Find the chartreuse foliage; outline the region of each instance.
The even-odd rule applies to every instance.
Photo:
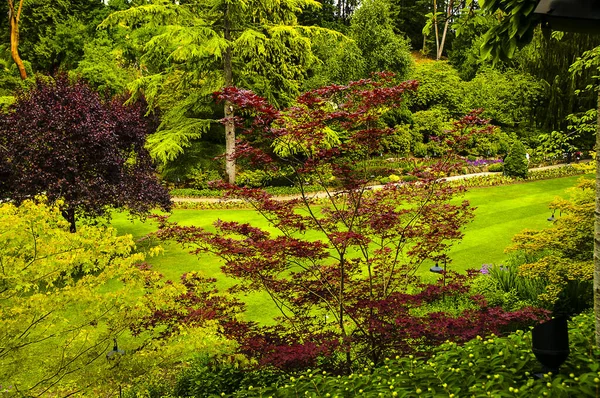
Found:
[[[559,310],[574,312],[591,305],[593,273],[593,245],[595,190],[594,180],[587,178],[581,178],[576,187],[570,189],[570,199],[556,199],[551,205],[556,220],[551,228],[540,230],[525,230],[513,238],[514,243],[508,250],[522,252],[528,261],[524,261],[520,268],[521,275],[536,280],[542,280],[546,286],[545,290],[540,294],[539,299],[548,304],[557,305]]]
[[[286,384],[265,388],[248,388],[233,395],[240,397],[352,397],[356,396],[375,397],[497,397],[596,397],[600,390],[600,350],[593,342],[594,318],[590,313],[584,313],[573,318],[569,323],[569,333],[571,353],[558,375],[545,374],[539,379],[533,376],[540,371],[541,367],[531,350],[531,332],[518,331],[506,337],[488,336],[475,338],[462,346],[448,342],[435,349],[431,356],[423,357],[404,356],[385,360],[384,366],[376,367],[368,366],[348,376],[331,375],[318,369],[310,370],[290,378]]]
[[[114,394],[119,385],[126,386],[152,374],[168,377],[169,371],[190,358],[190,352],[215,352],[227,350],[227,345],[214,334],[209,317],[200,325],[200,315],[195,317],[195,329],[179,325],[175,330],[165,323],[152,329],[139,322],[157,311],[176,311],[181,304],[180,297],[191,290],[204,291],[207,302],[212,294],[209,285],[196,288],[193,283],[197,278],[186,278],[193,282],[167,283],[157,274],[138,265],[145,255],[135,252],[135,245],[130,235],[116,236],[115,229],[96,226],[82,226],[77,233],[71,233],[57,206],[48,206],[41,197],[39,201],[25,200],[19,208],[7,202],[0,206],[0,342],[0,390],[18,396],[65,396],[77,393],[87,393],[94,397]],[[109,361],[105,356],[112,348],[115,337],[122,353],[118,353]],[[206,305],[195,304],[200,314]],[[145,287],[152,294],[143,295]]]

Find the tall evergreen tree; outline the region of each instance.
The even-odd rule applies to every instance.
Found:
[[[100,26],[106,28],[123,23],[131,27],[134,34],[142,35],[144,55],[141,60],[145,74],[133,84],[134,94],[144,93],[152,106],[161,108],[164,114],[158,133],[149,137],[148,145],[152,155],[163,162],[175,159],[193,139],[198,139],[216,119],[211,94],[224,87],[236,86],[252,88],[276,103],[283,103],[297,93],[306,69],[315,59],[312,53],[309,35],[324,32],[321,28],[299,26],[295,15],[308,7],[319,7],[319,3],[313,0],[284,0],[276,3],[263,0],[240,1],[211,0],[207,1],[193,0],[175,3],[154,0],[147,4],[111,14]],[[227,100],[222,108],[225,120],[226,170],[230,183],[235,181],[235,162],[233,158],[235,147],[235,136],[233,107]]]

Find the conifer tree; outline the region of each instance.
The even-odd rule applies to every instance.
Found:
[[[310,35],[332,31],[314,27],[309,28],[297,25],[296,14],[306,7],[319,7],[319,3],[313,0],[286,0],[275,3],[262,0],[240,1],[211,0],[207,1],[193,0],[179,3],[153,1],[148,4],[113,13],[100,26],[105,28],[123,23],[133,28],[134,33],[145,33],[143,68],[148,71],[135,83],[134,92],[145,94],[152,106],[161,107],[164,112],[162,122],[157,133],[148,138],[148,146],[152,155],[163,162],[175,159],[193,139],[198,139],[215,121],[211,94],[224,87],[238,86],[252,88],[277,104],[297,94],[305,70],[315,59],[311,51]],[[232,104],[225,100],[223,108],[226,142],[226,172],[231,183],[235,182],[235,162],[233,157],[235,142],[234,114]]]
[[[528,172],[528,161],[526,155],[526,151],[524,146],[520,141],[516,140],[512,145],[507,156],[504,161],[504,172],[507,176],[525,178]]]

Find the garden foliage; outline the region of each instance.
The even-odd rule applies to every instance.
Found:
[[[509,152],[504,160],[504,174],[510,177],[514,177],[525,178],[528,173],[528,161],[526,157],[526,150],[524,146],[521,141],[514,141],[511,146]]]
[[[166,281],[142,262],[146,255],[135,251],[135,245],[130,235],[117,236],[115,229],[84,224],[76,233],[69,232],[69,225],[61,216],[59,206],[49,206],[42,198],[24,201],[19,207],[9,203],[0,204],[0,269],[0,392],[16,396],[66,396],[78,394],[93,396],[108,396],[118,394],[119,385],[125,387],[157,374],[167,381],[176,369],[195,354],[212,354],[230,352],[231,346],[216,335],[215,314],[226,316],[237,308],[222,294],[215,299],[211,282],[192,273],[184,276],[182,283]],[[186,324],[172,324],[159,314],[183,314],[183,309],[193,309]],[[107,356],[117,342],[119,351]],[[154,319],[151,326],[145,319]],[[150,254],[158,253],[159,249],[153,249]]]
[[[479,336],[462,346],[449,341],[443,344],[426,357],[406,356],[385,358],[383,366],[374,366],[370,364],[347,376],[336,376],[317,368],[308,370],[300,375],[291,376],[285,385],[279,385],[266,388],[255,388],[251,386],[232,395],[236,397],[295,397],[299,396],[322,397],[351,397],[358,396],[379,397],[486,397],[596,397],[600,388],[600,351],[593,341],[594,316],[586,312],[569,321],[569,330],[571,353],[565,364],[561,366],[559,374],[542,373],[540,379],[534,375],[541,372],[541,367],[531,350],[531,333],[527,331],[518,331],[506,337],[489,336]]]
[[[172,239],[192,248],[194,253],[209,251],[224,259],[223,272],[239,281],[232,291],[240,292],[259,290],[267,293],[281,312],[280,322],[271,328],[235,321],[224,325],[224,332],[238,341],[242,352],[255,358],[261,363],[289,370],[312,366],[318,362],[329,368],[348,371],[358,359],[379,363],[389,352],[404,352],[435,344],[435,330],[424,333],[425,320],[412,318],[410,309],[443,294],[444,289],[460,289],[454,285],[428,287],[420,285],[413,273],[426,261],[450,262],[446,250],[463,235],[459,229],[473,217],[468,203],[455,200],[464,189],[448,184],[441,178],[460,164],[454,153],[474,134],[484,134],[492,129],[475,112],[466,116],[436,138],[445,149],[446,156],[412,172],[416,181],[386,185],[381,190],[369,191],[367,184],[370,175],[365,169],[368,157],[379,148],[379,139],[393,133],[393,129],[377,123],[384,111],[399,105],[406,92],[416,89],[415,81],[393,86],[391,74],[376,74],[373,78],[339,86],[335,85],[311,91],[299,97],[296,105],[280,112],[252,92],[229,88],[217,95],[239,107],[237,113],[248,117],[235,119],[242,128],[244,138],[237,146],[237,155],[256,167],[274,171],[291,167],[295,184],[300,190],[300,198],[279,202],[263,190],[227,185],[226,197],[244,199],[266,218],[271,228],[267,230],[240,222],[215,222],[215,232],[193,227],[181,227],[162,218],[158,237]],[[319,183],[326,194],[324,201],[314,202],[302,187],[308,177]],[[446,322],[464,325],[488,310],[480,300],[474,313],[465,314],[460,320]]]
[[[538,298],[549,307],[554,306],[557,312],[576,313],[590,306],[592,302],[594,223],[595,190],[594,179],[581,178],[577,186],[571,189],[569,199],[557,199],[551,204],[552,214],[555,219],[553,227],[541,230],[525,230],[513,238],[514,244],[508,249],[521,254],[520,274],[527,278],[544,281],[545,289]]]

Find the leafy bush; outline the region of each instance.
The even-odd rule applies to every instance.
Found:
[[[241,172],[236,175],[236,184],[241,185],[239,186],[254,187],[252,188],[265,186],[271,179],[270,175],[266,172],[262,170],[246,170]]]
[[[242,358],[216,357],[202,356],[194,359],[186,370],[179,375],[174,391],[174,396],[194,397],[201,398],[233,393],[238,390],[245,390],[249,388],[264,387],[271,385],[278,385],[279,381],[287,377],[282,373],[273,369],[266,369],[258,370],[250,363]]]
[[[534,111],[544,95],[544,87],[540,81],[529,75],[510,70],[502,72],[490,68],[479,72],[473,80],[464,83],[465,89],[464,106],[468,109],[484,108],[483,116],[491,119],[493,124],[513,127],[531,124],[534,119]]]
[[[503,163],[496,163],[488,166],[488,171],[491,172],[501,172],[504,170],[504,166]]]
[[[542,369],[531,350],[531,332],[517,331],[506,337],[491,336],[487,337],[479,336],[463,345],[448,342],[435,349],[430,356],[423,357],[405,356],[392,359],[386,358],[383,366],[375,367],[371,364],[348,376],[335,376],[316,369],[291,377],[284,386],[278,385],[263,389],[248,389],[237,393],[232,396],[257,397],[297,397],[302,396],[319,397],[388,396],[429,398],[444,396],[453,397],[484,396],[505,397],[539,397],[544,396],[561,398],[595,396],[600,388],[600,350],[594,343],[594,318],[592,314],[587,313],[574,317],[569,323],[569,329],[571,354],[557,375],[545,374],[540,379],[533,376]]]
[[[410,77],[420,82],[419,89],[415,97],[410,100],[410,108],[414,111],[425,110],[435,106],[443,107],[449,112],[451,116],[457,116],[464,113],[465,110],[462,105],[463,97],[464,96],[463,83],[455,69],[446,62],[439,61],[418,64]]]
[[[394,134],[383,138],[381,142],[382,148],[384,152],[388,153],[392,153],[398,155],[403,156],[407,155],[410,151],[413,136],[409,125],[404,124],[395,127]]]
[[[528,173],[528,164],[526,156],[526,151],[524,146],[519,140],[515,140],[511,146],[510,150],[508,154],[504,160],[504,172],[506,176],[513,177],[526,178]]]
[[[540,307],[541,304],[537,296],[544,291],[546,284],[543,280],[535,280],[519,275],[519,264],[512,261],[505,266],[489,264],[484,264],[481,269],[481,275],[476,278],[471,285],[471,292],[474,294],[482,294],[490,303],[490,305],[498,305],[507,310],[511,311],[530,306]]]
[[[415,142],[413,148],[413,155],[418,158],[422,158],[426,157],[428,153],[428,149],[427,145],[421,142]]]

